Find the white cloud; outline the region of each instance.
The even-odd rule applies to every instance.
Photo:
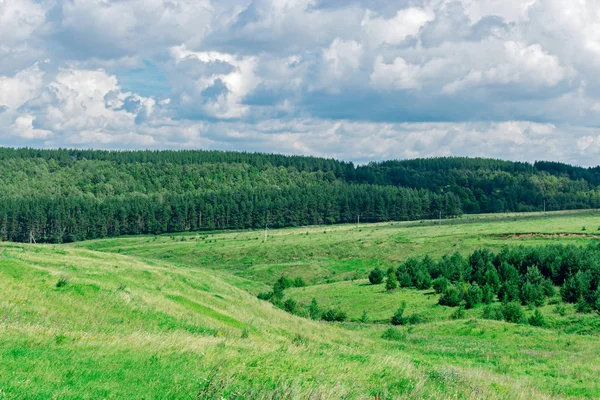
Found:
[[[536,3],[537,0],[462,0],[462,4],[465,9],[468,16],[473,23],[475,23],[487,16],[496,16],[510,22],[519,22],[527,19],[527,13],[529,8]]]
[[[36,28],[42,25],[45,21],[45,9],[39,2],[27,0],[2,0],[0,3],[0,47],[15,45],[28,39]]]
[[[5,106],[11,109],[15,109],[18,108],[40,91],[42,87],[44,74],[37,65],[31,67],[24,70],[20,71],[12,77],[6,76],[0,76],[0,106]]]
[[[186,60],[195,59],[204,64],[214,64],[223,63],[230,67],[230,72],[215,72],[201,75],[195,78],[187,77],[182,85],[188,89],[182,88],[182,102],[184,106],[195,102],[199,99],[204,102],[203,109],[208,115],[226,119],[243,117],[248,111],[248,107],[242,103],[244,97],[256,87],[259,81],[254,72],[257,60],[253,57],[237,57],[230,54],[215,52],[195,52],[187,50],[184,45],[172,49],[172,54],[177,65]],[[226,91],[219,93],[213,98],[208,98],[204,93],[219,82],[226,87]]]
[[[569,71],[561,65],[558,58],[543,51],[539,43],[527,46],[522,43],[512,41],[504,42],[504,53],[500,61],[491,65],[486,70],[471,70],[465,77],[445,85],[443,89],[444,93],[453,93],[472,86],[492,84],[502,85],[514,83],[522,83],[527,85],[544,86],[555,86],[568,76]]]
[[[385,63],[382,56],[378,56],[375,61],[373,72],[370,78],[372,84],[382,89],[418,89],[420,85],[418,80],[420,72],[420,66],[408,64],[403,58],[397,56],[391,64]]]
[[[393,18],[386,19],[376,15],[368,10],[361,24],[361,25],[370,41],[375,44],[385,44],[394,45],[402,43],[408,37],[417,34],[421,28],[428,22],[433,20],[434,16],[432,12],[418,8],[411,7],[399,10]]]
[[[350,40],[351,41],[346,41],[336,38],[329,47],[323,50],[323,57],[328,66],[331,76],[340,79],[353,73],[359,68],[363,51],[363,46],[358,42]]]
[[[51,136],[52,132],[48,130],[42,129],[36,129],[33,124],[35,118],[31,115],[26,114],[20,116],[16,118],[15,122],[11,126],[11,132],[16,135],[22,138],[27,140],[38,139],[45,139]]]

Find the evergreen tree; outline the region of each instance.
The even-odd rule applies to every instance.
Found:
[[[375,285],[380,284],[383,282],[385,276],[383,271],[378,267],[376,267],[376,268],[372,270],[368,277],[369,280],[371,284]]]
[[[546,325],[545,319],[542,313],[536,308],[533,314],[528,320],[529,324],[533,326],[542,327]]]
[[[483,301],[483,293],[481,289],[475,281],[471,286],[470,284],[464,295],[465,305],[467,309],[473,308],[478,305]]]
[[[396,276],[396,272],[391,268],[387,270],[387,275],[385,287],[387,291],[395,290],[398,286],[398,281]]]

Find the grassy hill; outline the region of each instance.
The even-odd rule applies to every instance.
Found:
[[[600,397],[600,353],[598,315],[575,314],[571,305],[559,316],[550,304],[542,310],[550,323],[548,329],[480,319],[481,309],[468,310],[464,319],[451,320],[450,309],[436,305],[437,297],[433,292],[404,289],[385,294],[381,286],[366,285],[365,275],[374,265],[391,266],[411,255],[425,254],[440,255],[449,250],[466,252],[478,247],[553,242],[583,243],[595,239],[600,217],[598,211],[564,213],[467,217],[451,222],[395,223],[298,228],[269,231],[266,242],[263,231],[130,237],[92,241],[69,245],[34,245],[2,243],[0,257],[0,398],[157,398],[254,398],[258,399],[321,398],[513,398]],[[370,322],[325,323],[294,316],[254,297],[282,275],[304,277],[311,286],[287,290],[285,294],[303,304],[316,297],[320,303],[344,308],[355,320],[366,310]],[[387,320],[403,300],[409,313],[420,313],[425,321],[420,324],[391,329]]]

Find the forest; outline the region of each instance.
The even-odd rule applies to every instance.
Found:
[[[600,169],[584,168],[549,162],[526,163],[477,158],[439,158],[381,162],[357,166],[349,162],[314,157],[253,153],[193,150],[177,151],[148,151],[50,150],[0,148],[0,240],[60,243],[128,234],[155,234],[203,230],[272,228],[325,224],[414,220],[436,218],[454,218],[464,213],[484,213],[597,208],[600,204]]]

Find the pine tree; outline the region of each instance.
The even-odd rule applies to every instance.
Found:
[[[395,271],[392,268],[388,269],[385,287],[387,291],[395,290],[398,286],[398,282]]]

